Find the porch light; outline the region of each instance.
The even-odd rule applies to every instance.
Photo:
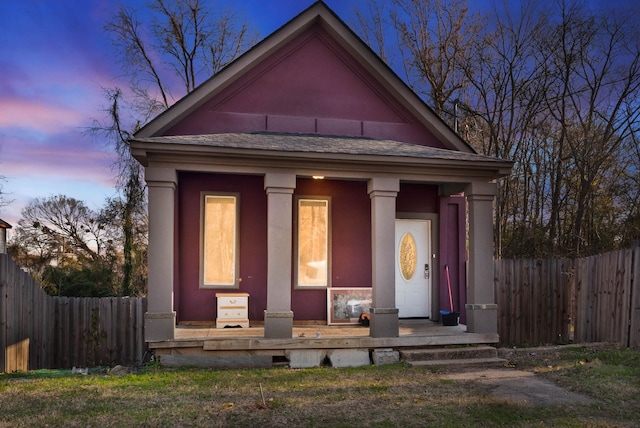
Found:
[[[313,175],[312,178],[317,180],[321,180],[325,178],[324,176],[320,175]]]

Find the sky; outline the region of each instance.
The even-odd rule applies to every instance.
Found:
[[[139,10],[143,0],[0,0],[0,176],[6,177],[1,189],[12,203],[0,208],[0,218],[16,226],[23,207],[35,198],[63,194],[83,201],[93,210],[103,207],[105,199],[116,194],[111,166],[115,157],[108,146],[86,133],[94,120],[103,120],[105,100],[102,89],[125,84],[119,64],[114,60],[115,52],[104,26],[119,4],[129,4]],[[312,4],[315,0],[215,0],[215,5],[224,9],[233,8],[261,37],[265,37]],[[348,24],[354,21],[354,8],[363,1],[353,0],[324,0]],[[609,6],[638,0],[590,0],[593,4]]]
[[[6,199],[13,201],[0,209],[0,218],[15,226],[20,217],[20,210],[35,198],[63,194],[84,201],[92,209],[100,209],[107,197],[115,196],[114,177],[111,169],[114,157],[108,146],[87,133],[94,120],[104,120],[103,108],[106,104],[102,89],[124,83],[119,64],[113,60],[115,52],[104,26],[118,4],[140,5],[141,0],[0,0],[0,176],[7,178],[1,186]],[[239,1],[219,0],[215,3],[225,8],[232,6],[264,38],[311,4],[313,0],[248,0]],[[353,9],[353,1],[326,1],[339,14]]]

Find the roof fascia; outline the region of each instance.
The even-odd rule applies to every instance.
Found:
[[[498,159],[476,160],[467,160],[432,158],[421,158],[398,156],[384,156],[368,154],[345,154],[306,152],[273,152],[268,150],[246,149],[239,150],[235,148],[186,145],[179,144],[168,147],[161,143],[144,143],[133,141],[132,154],[144,166],[160,163],[174,163],[183,165],[182,169],[190,169],[198,170],[205,165],[217,166],[215,170],[229,166],[235,168],[239,165],[251,166],[258,171],[265,168],[283,168],[293,170],[304,168],[304,165],[321,166],[327,169],[337,171],[348,171],[352,170],[385,172],[400,175],[410,173],[414,175],[447,175],[453,182],[452,177],[478,177],[496,179],[510,175],[513,162]]]

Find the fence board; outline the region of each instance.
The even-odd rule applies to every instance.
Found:
[[[612,341],[636,348],[640,346],[640,252],[640,247],[574,260],[495,260],[496,300],[499,309],[498,328],[502,344],[523,344],[566,343],[570,341],[585,342]]]
[[[7,320],[8,298],[8,282],[6,276],[8,265],[8,257],[0,257],[0,372],[6,372],[6,359],[7,339]]]
[[[143,313],[146,303],[144,298],[75,298],[48,296],[37,283],[5,254],[0,254],[0,372],[9,372],[28,369],[86,367],[97,365],[116,364],[132,365],[142,360],[146,347],[144,339],[144,327],[141,314],[132,315],[130,308],[134,305]]]

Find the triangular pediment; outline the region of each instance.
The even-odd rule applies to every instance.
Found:
[[[303,12],[151,122],[137,133],[136,137],[152,137],[166,135],[185,135],[239,132],[280,132],[356,136],[386,139],[469,152],[474,151],[463,141],[429,108],[321,1]]]
[[[347,54],[320,26],[316,25],[283,48],[251,72],[241,78],[229,91],[225,91],[212,102],[211,110],[226,112],[340,119],[405,123],[410,120],[410,116],[397,101],[393,100],[362,66],[354,61]]]

